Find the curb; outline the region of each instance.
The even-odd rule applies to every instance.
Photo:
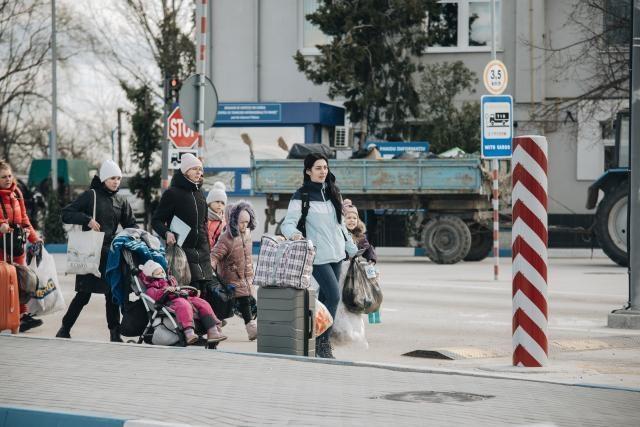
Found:
[[[429,374],[465,376],[479,378],[511,380],[550,384],[574,387],[584,387],[598,389],[606,389],[640,393],[640,387],[622,387],[603,384],[569,382],[565,381],[534,378],[525,378],[512,371],[522,370],[522,373],[535,373],[537,368],[527,368],[509,367],[512,372],[502,373],[489,369],[481,368],[482,372],[478,372],[461,369],[433,368],[422,368],[404,365],[379,363],[375,362],[342,360],[336,359],[311,358],[304,356],[285,355],[272,353],[260,353],[220,350],[215,350],[220,353],[231,354],[250,357],[282,359],[310,363],[314,363],[349,367],[372,368],[400,372]],[[159,350],[168,349],[174,351],[198,351],[193,348],[154,346],[146,345],[142,348]],[[58,340],[58,338],[14,335],[1,335],[15,339],[48,340]],[[130,346],[138,344],[120,343],[113,343],[85,340],[74,340],[76,341],[90,344]],[[159,426],[187,426],[178,424],[157,424]],[[146,426],[152,426],[156,424],[140,424]],[[0,427],[6,426],[0,423]]]
[[[40,408],[32,408],[16,406],[0,406],[0,427],[11,427],[15,426],[28,427],[41,427],[54,426],[77,427],[91,427],[95,426],[104,427],[192,427],[188,424],[176,423],[170,423],[144,419],[128,419],[101,414],[86,412],[74,412]]]

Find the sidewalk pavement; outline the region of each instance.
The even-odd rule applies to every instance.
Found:
[[[0,406],[18,406],[57,411],[94,412],[124,418],[141,418],[194,425],[395,425],[454,425],[511,426],[534,425],[577,426],[636,425],[640,405],[640,391],[608,387],[576,385],[510,378],[506,375],[405,368],[337,361],[207,350],[198,347],[178,348],[0,335]]]

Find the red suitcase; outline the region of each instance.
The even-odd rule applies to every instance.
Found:
[[[13,265],[5,261],[0,261],[0,331],[10,329],[12,334],[17,334],[20,326],[19,299],[19,293],[16,269]],[[6,247],[4,253],[6,258]]]

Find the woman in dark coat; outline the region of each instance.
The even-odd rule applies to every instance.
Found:
[[[114,342],[122,342],[120,335],[120,314],[118,305],[113,302],[109,285],[103,280],[105,273],[109,247],[116,234],[119,224],[124,228],[137,227],[134,215],[126,197],[117,194],[122,176],[122,172],[116,163],[111,160],[107,160],[102,165],[99,172],[99,176],[94,177],[89,189],[62,210],[62,221],[67,224],[73,224],[82,225],[83,231],[91,230],[104,232],[104,238],[99,269],[101,279],[91,274],[76,276],[75,289],[77,293],[69,305],[67,312],[62,320],[62,325],[55,337],[62,338],[71,338],[70,331],[79,316],[82,309],[89,302],[92,293],[105,294],[106,304],[105,303],[107,323],[110,331],[110,340]],[[95,190],[96,218],[92,219]]]
[[[181,246],[185,253],[188,261],[191,274],[191,285],[205,291],[205,284],[213,279],[213,272],[210,260],[210,251],[207,227],[208,220],[206,199],[200,189],[203,181],[203,172],[202,163],[194,156],[188,153],[182,156],[180,170],[176,171],[172,179],[170,188],[165,191],[155,212],[152,219],[152,226],[155,232],[166,240],[168,246],[176,244],[178,236],[168,229],[175,215],[190,227],[190,231]]]

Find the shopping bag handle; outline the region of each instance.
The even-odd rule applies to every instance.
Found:
[[[97,195],[95,189],[92,189],[93,195],[94,195],[93,200],[93,213],[92,218],[95,222],[96,216],[96,203]]]

